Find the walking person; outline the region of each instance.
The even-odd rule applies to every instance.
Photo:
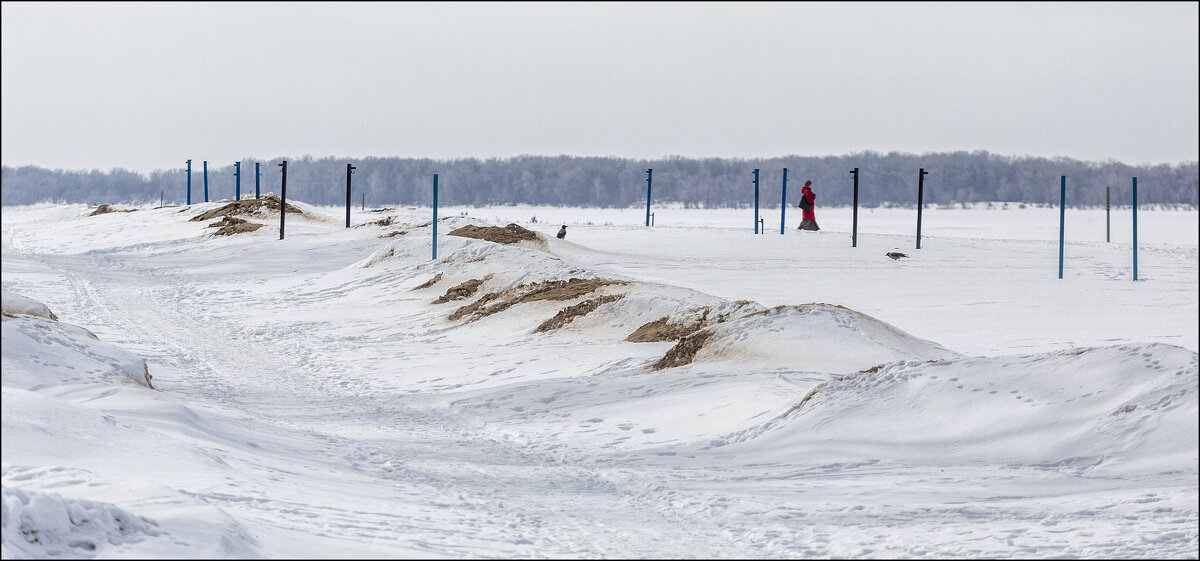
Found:
[[[815,194],[812,189],[812,180],[806,180],[801,192],[801,198],[798,207],[802,209],[802,221],[797,229],[812,231],[819,231],[819,227],[815,219]]]

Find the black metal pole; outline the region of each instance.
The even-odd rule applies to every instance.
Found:
[[[1106,187],[1106,243],[1110,242],[1111,227],[1110,224],[1110,187]]]
[[[646,226],[649,227],[650,225],[651,192],[652,190],[652,168],[646,170],[647,174],[647,199],[646,222]]]
[[[916,250],[921,248],[921,228],[922,220],[923,198],[923,187],[924,177],[929,173],[920,167],[919,176],[918,205],[917,216]]]
[[[859,194],[859,168],[856,167],[850,172],[853,176],[853,198],[852,247],[857,247],[857,217]]]
[[[350,228],[351,197],[351,176],[356,168],[349,163],[347,164],[346,187],[346,227]]]
[[[761,171],[757,168],[753,170],[754,178],[754,214],[755,234],[760,234],[759,227],[760,222],[759,215],[759,172]]]
[[[280,240],[284,240],[286,208],[286,182],[287,162],[286,160],[279,164],[278,164],[282,169],[281,200],[281,205],[280,236]]]

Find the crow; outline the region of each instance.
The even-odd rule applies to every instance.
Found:
[[[905,254],[898,251],[893,251],[885,254],[886,256],[891,258],[894,260],[898,260],[901,258],[905,258],[910,257]]]
[[[564,239],[566,234],[566,230],[567,226],[564,224],[558,232],[557,234],[557,238],[560,239]]]

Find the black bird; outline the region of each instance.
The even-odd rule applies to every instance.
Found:
[[[566,234],[566,230],[567,226],[566,225],[562,225],[561,229],[558,231],[557,236],[558,239],[564,239]]]
[[[894,260],[898,260],[901,258],[905,258],[910,257],[905,254],[898,251],[893,251],[885,254],[886,256],[891,258]]]

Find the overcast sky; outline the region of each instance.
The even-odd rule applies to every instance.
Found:
[[[225,167],[242,158],[399,156],[441,159],[507,157],[525,154],[657,158],[667,156],[760,158],[793,155],[841,155],[864,151],[921,153],[962,150],[1131,163],[1173,163],[1198,160],[1200,85],[1198,3],[362,3],[2,3],[2,164],[71,169],[180,169],[188,158]]]

